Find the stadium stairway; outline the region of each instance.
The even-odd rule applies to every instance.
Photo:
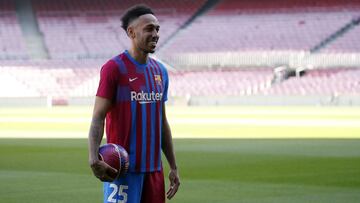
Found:
[[[159,46],[159,50],[161,51],[161,49],[167,45],[180,31],[181,33],[181,30],[186,28],[188,26],[198,17],[210,10],[218,4],[220,0],[207,0],[201,8],[195,12],[193,16],[188,19],[183,25],[179,27],[179,29],[169,36],[163,44]]]
[[[348,23],[338,30],[330,35],[312,48],[310,49],[310,53],[315,53],[322,49],[329,44],[333,42],[344,35],[348,32],[353,29],[360,24],[360,17],[353,19]]]
[[[31,0],[16,0],[15,3],[16,11],[18,20],[22,30],[26,44],[27,44],[27,48],[29,56],[32,59],[49,59],[48,54],[44,41],[43,41],[41,32],[40,32],[38,27],[37,20],[34,14],[31,3]]]

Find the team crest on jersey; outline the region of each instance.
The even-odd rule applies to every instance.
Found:
[[[156,84],[158,85],[162,85],[162,80],[161,75],[154,75]]]

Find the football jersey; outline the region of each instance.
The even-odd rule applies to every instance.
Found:
[[[130,55],[127,50],[121,54],[108,61],[101,69],[99,86],[96,95],[108,99],[112,101],[112,106],[106,116],[105,123],[107,142],[118,144],[124,147],[129,154],[129,172],[149,172],[161,170],[162,110],[164,103],[167,99],[167,94],[169,82],[168,78],[168,74],[163,64],[153,58],[149,57],[146,64],[140,64]]]

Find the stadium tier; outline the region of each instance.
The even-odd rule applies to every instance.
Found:
[[[265,0],[251,1],[223,0],[213,5],[205,0],[192,1],[188,0],[180,1],[172,0],[162,1],[154,0],[140,1],[126,0],[122,1],[114,0],[30,0],[35,18],[35,26],[39,29],[48,59],[38,62],[28,57],[29,48],[22,29],[26,22],[20,22],[19,13],[20,2],[15,8],[14,0],[1,0],[0,5],[0,84],[11,84],[15,91],[9,91],[2,85],[0,97],[25,96],[53,96],[58,97],[93,96],[97,86],[100,66],[108,59],[129,47],[129,40],[121,27],[120,17],[129,6],[142,2],[151,6],[154,10],[161,24],[157,56],[178,70],[171,73],[170,95],[174,97],[195,96],[214,96],[219,95],[230,96],[253,95],[306,95],[321,94],[328,95],[347,94],[359,95],[359,69],[308,70],[305,76],[297,78],[293,77],[278,84],[270,85],[273,74],[272,68],[258,68],[265,66],[257,64],[255,68],[238,68],[249,67],[241,63],[234,65],[225,65],[221,62],[209,65],[205,59],[196,71],[190,65],[178,66],[167,61],[172,55],[191,56],[184,61],[200,54],[209,58],[208,54],[221,52],[219,57],[211,55],[212,59],[222,58],[223,62],[227,60],[227,53],[232,60],[239,55],[245,54],[242,60],[247,61],[246,54],[256,52],[262,56],[279,51],[289,53],[307,53],[316,46],[324,44],[318,52],[322,54],[343,53],[349,54],[356,60],[360,50],[360,27],[356,19],[360,18],[360,1],[352,1],[322,0],[318,1],[302,0],[277,0],[269,1]],[[261,59],[250,55],[249,60],[257,61]],[[215,67],[223,70],[211,70],[206,67]],[[228,70],[223,67],[233,67]],[[286,59],[285,64],[291,61]],[[279,57],[273,54],[273,58]]]
[[[271,81],[272,75],[272,70],[267,68],[257,69],[242,69],[240,70],[236,69],[213,71],[206,70],[202,71],[185,71],[173,73],[170,74],[171,79],[170,88],[170,94],[175,97],[182,96],[215,96],[219,95],[232,96],[236,96],[257,93],[261,88],[265,87],[267,83]]]
[[[0,60],[17,59],[26,59],[27,57],[26,49],[26,45],[23,38],[21,29],[17,20],[14,2],[10,0],[2,0],[0,3]]]
[[[330,7],[328,11],[320,7],[312,7],[300,6],[296,8],[293,3],[285,3],[293,1],[259,1],[222,1],[206,14],[199,17],[190,25],[179,33],[175,39],[173,39],[165,49],[160,51],[173,54],[179,53],[209,52],[262,51],[304,50],[305,52],[315,46],[348,23],[354,18],[359,16],[359,7],[348,8],[346,7]],[[347,13],[342,9],[348,9]]]
[[[281,12],[290,13],[294,12],[321,11],[327,12],[333,10],[338,10],[337,11],[345,9],[350,10],[359,8],[359,2],[352,0],[344,0],[340,1],[336,0],[320,0],[316,1],[312,0],[274,0],[270,1],[266,0],[246,1],[230,0],[221,0],[219,4],[216,7],[216,13],[245,13],[277,13]]]
[[[349,95],[360,95],[360,69],[330,69],[308,70],[304,76],[300,77],[292,77],[278,84],[271,84],[273,73],[271,69],[267,68],[254,68],[250,69],[232,69],[212,71],[211,70],[195,71],[186,71],[170,72],[171,79],[169,93],[170,97],[213,96],[233,96],[256,95],[322,95],[326,96]],[[0,93],[0,97],[26,96],[30,96],[34,97],[39,96],[45,97],[50,96],[57,98],[79,97],[86,96],[93,96],[98,85],[99,77],[99,68],[101,65],[101,61],[95,61],[83,63],[73,61],[72,63],[68,62],[60,67],[56,63],[38,64],[33,64],[33,67],[24,67],[24,66],[1,68],[0,71],[1,76],[0,80],[14,87],[14,91],[9,92],[7,86],[2,86]],[[54,68],[45,68],[50,66]]]
[[[120,17],[124,10],[130,6],[140,2],[145,3],[153,7],[162,26],[160,31],[159,56],[166,58],[169,54],[188,53],[262,51],[281,51],[286,50],[307,51],[320,43],[354,19],[359,17],[360,1],[320,1],[301,0],[287,1],[283,0],[267,1],[246,1],[226,0],[220,1],[206,12],[200,15],[195,15],[206,2],[205,0],[191,1],[177,1],[173,0],[163,1],[149,0],[145,1],[87,0],[72,1],[68,0],[55,1],[43,0],[32,0],[32,5],[43,40],[50,59],[107,58],[114,55],[129,46],[128,39],[120,25]],[[0,2],[0,24],[2,28],[0,34],[0,59],[10,59],[27,58],[26,44],[15,11],[14,0],[5,0]],[[357,38],[360,29],[358,25],[328,44],[321,52],[357,52],[360,42]],[[184,30],[180,28],[193,16],[195,20],[186,25]]]
[[[279,84],[271,84],[273,74],[271,70],[267,68],[252,69],[213,71],[193,71],[174,73],[170,75],[172,79],[170,86],[170,92],[172,96],[215,96],[219,95],[228,96],[257,95],[321,95],[328,96],[351,95],[360,95],[360,69],[330,69],[308,70],[304,76],[300,77],[292,77]]]
[[[351,69],[339,68],[337,69],[325,69],[311,70],[307,71],[303,77],[292,77],[286,80],[281,83],[272,85],[271,88],[265,89],[260,94],[275,95],[329,95],[333,96],[350,95],[360,95],[360,69]]]
[[[161,24],[159,46],[172,34],[190,18],[202,5],[206,1],[158,1],[154,0],[142,1],[98,1],[94,0],[80,1],[71,1],[69,0],[63,1],[33,0],[33,6],[35,9],[40,29],[44,36],[44,40],[52,59],[65,58],[104,58],[113,56],[125,48],[129,46],[129,40],[121,26],[120,18],[125,9],[132,5],[139,3],[145,3],[153,7]]]
[[[36,62],[24,63],[22,62],[18,63],[10,62],[8,66],[0,67],[0,83],[7,85],[1,85],[0,97],[45,97],[50,96],[56,98],[67,98],[71,96],[87,96],[94,95],[98,84],[98,75],[102,62],[89,60],[90,61],[56,61]]]
[[[360,37],[359,39],[360,33],[360,26],[356,26],[351,30],[335,41],[322,49],[321,52],[328,53],[355,53],[359,52],[360,48]],[[359,16],[360,18],[360,13]]]

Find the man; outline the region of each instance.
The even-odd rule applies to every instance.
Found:
[[[101,68],[100,81],[96,96],[92,120],[89,135],[89,163],[95,176],[104,182],[104,202],[135,203],[165,203],[165,194],[164,179],[161,158],[161,148],[170,166],[169,178],[170,182],[170,187],[166,194],[168,199],[172,198],[177,191],[180,184],[170,130],[165,111],[165,103],[167,99],[168,83],[168,74],[163,64],[149,57],[149,53],[154,53],[159,37],[159,23],[152,10],[144,5],[137,5],[127,10],[122,19],[122,25],[131,41],[131,48],[110,60]],[[107,142],[118,144],[124,147],[129,154],[130,165],[128,174],[115,180],[116,170],[98,159],[98,151],[103,135],[105,118],[106,120],[106,128]]]

